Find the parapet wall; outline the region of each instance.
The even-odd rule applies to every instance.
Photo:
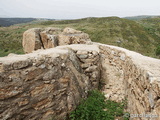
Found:
[[[105,94],[106,98],[111,99],[117,101],[121,101],[126,98],[128,103],[127,110],[131,115],[135,115],[133,119],[136,120],[159,120],[160,118],[160,60],[144,56],[140,54],[121,48],[107,45],[99,44],[100,54],[102,57],[101,59],[103,64],[102,65],[102,77],[101,81],[105,84],[103,90]],[[140,117],[135,117],[137,116],[136,115],[144,115]],[[147,116],[149,117],[143,117]]]
[[[0,119],[3,120],[50,120],[48,119],[64,120],[73,109],[78,105],[82,98],[86,98],[88,91],[96,88],[98,89],[100,78],[100,59],[98,47],[93,45],[92,46],[82,45],[80,46],[76,45],[67,46],[54,48],[46,50],[40,50],[30,54],[22,55],[15,55],[7,57],[0,58]]]
[[[111,99],[117,101],[121,101],[126,98],[128,102],[128,107],[127,109],[130,114],[146,114],[160,115],[160,75],[159,77],[160,69],[160,60],[143,56],[140,54],[118,47],[95,43],[91,45],[73,45],[61,46],[45,50],[39,50],[29,54],[23,55],[16,55],[0,58],[0,119],[7,120],[21,119],[26,120],[34,120],[39,119],[46,120],[52,117],[57,117],[56,120],[63,120],[68,114],[72,110],[78,105],[81,99],[86,97],[89,90],[98,88],[99,83],[104,84],[103,91],[107,99]],[[147,118],[135,118],[135,120],[142,119],[147,120]],[[159,120],[160,118],[156,117],[155,119]]]

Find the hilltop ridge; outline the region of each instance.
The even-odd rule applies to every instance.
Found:
[[[86,18],[74,20],[68,20],[48,21],[39,23],[31,24],[27,24],[14,27],[14,26],[6,28],[0,28],[0,56],[4,56],[11,52],[16,53],[23,53],[22,46],[22,36],[23,32],[30,28],[34,28],[55,27],[63,28],[67,27],[71,27],[84,32],[88,34],[92,40],[92,41],[121,47],[141,53],[141,54],[153,57],[156,57],[155,51],[157,47],[160,42],[160,38],[158,28],[158,24],[156,22],[155,20],[149,21],[152,19],[148,18],[147,18],[144,23],[143,20],[139,21],[134,21],[116,17],[93,18],[91,18],[93,17],[89,18]],[[146,26],[147,23],[150,26]],[[156,18],[157,20],[160,18]]]

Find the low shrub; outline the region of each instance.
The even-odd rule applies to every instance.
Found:
[[[104,94],[97,90],[94,90],[89,92],[89,95],[87,99],[82,101],[80,105],[75,109],[77,110],[72,111],[70,115],[70,120],[114,120],[115,118],[119,118],[127,120],[129,118],[123,118],[124,112],[124,105],[126,105],[122,102],[123,103],[119,103],[109,100],[105,100]]]

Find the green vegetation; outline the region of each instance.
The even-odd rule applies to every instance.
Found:
[[[27,29],[20,28],[14,27],[16,28],[1,28],[0,31],[0,57],[8,55],[10,53],[23,54],[22,43],[22,36],[23,32]]]
[[[0,25],[3,26],[8,26],[21,23],[25,23],[30,22],[36,20],[35,18],[0,18]]]
[[[156,50],[156,55],[159,56],[160,56],[160,45],[159,45]]]
[[[160,43],[160,17],[152,17],[154,18],[147,19],[137,20],[136,22],[142,26],[143,26],[146,31],[153,37],[158,44]]]
[[[135,51],[147,56],[156,57],[156,49],[158,45],[159,43],[160,45],[160,21],[159,23],[160,18],[148,18],[132,21],[134,20],[129,20],[116,17],[107,17],[103,18],[86,18],[74,20],[49,21],[41,22],[42,23],[36,22],[38,23],[34,22],[29,24],[23,24],[4,28],[0,28],[0,56],[2,56],[6,55],[10,52],[14,52],[18,51],[23,54],[22,47],[22,35],[24,31],[30,28],[37,27],[57,27],[61,28],[70,27],[80,30],[89,34],[92,41],[112,45],[118,46],[131,50]],[[7,51],[8,49],[8,52],[4,52]]]
[[[94,90],[90,92],[89,91],[89,95],[87,99],[82,101],[80,105],[75,109],[77,110],[72,111],[70,115],[70,120],[115,120],[113,119],[118,118],[122,120],[127,120],[130,118],[125,117],[124,119],[123,115],[125,114],[124,111],[125,104],[123,103],[118,103],[113,101],[107,100],[105,100],[105,98],[103,94],[100,91]]]
[[[156,16],[144,15],[140,15],[142,16],[134,16],[128,17],[124,17],[125,19],[134,20],[139,20],[151,18],[158,17]]]

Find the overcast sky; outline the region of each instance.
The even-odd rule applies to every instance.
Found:
[[[44,18],[65,19],[71,19],[89,17],[101,17],[116,16],[123,17],[127,16],[146,15],[160,15],[160,0],[0,0],[0,17],[25,17]]]

